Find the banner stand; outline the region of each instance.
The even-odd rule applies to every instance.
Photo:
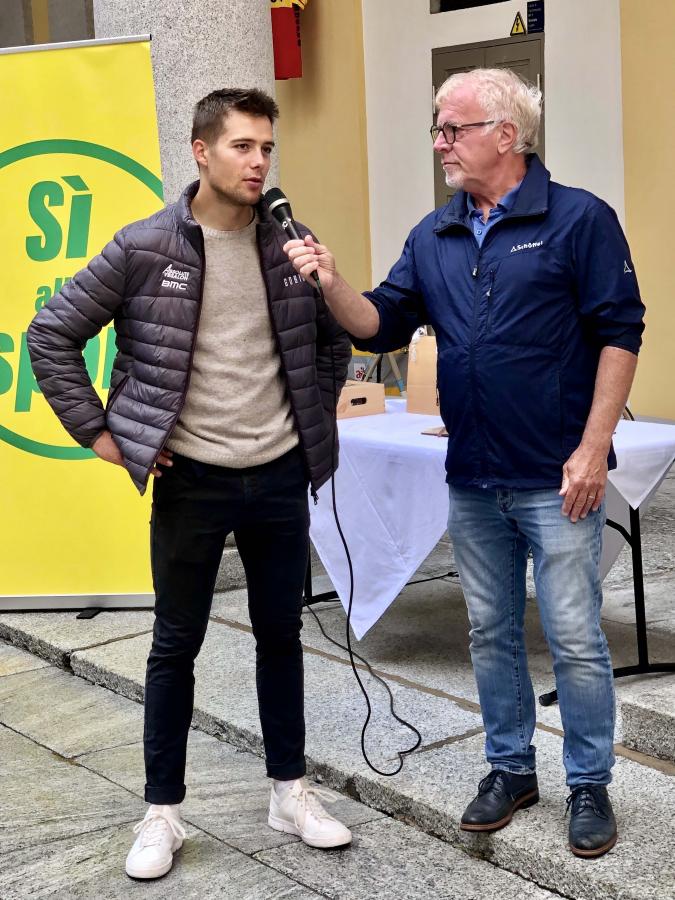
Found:
[[[120,44],[127,44],[151,41],[151,34],[141,35],[107,38],[95,39],[88,39],[76,41],[60,42],[32,45],[23,45],[15,47],[0,48],[0,55],[26,53],[32,53],[51,50],[58,50]]]
[[[101,595],[26,596],[0,596],[0,612],[33,612],[90,610],[95,611],[125,609],[154,609],[155,594],[139,593],[140,594],[115,595],[111,594]]]

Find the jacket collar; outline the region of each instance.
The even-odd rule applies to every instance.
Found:
[[[176,217],[180,228],[197,251],[201,254],[203,247],[203,237],[201,227],[192,215],[191,204],[198,190],[200,182],[196,180],[187,186],[179,198],[175,206]],[[274,231],[274,224],[265,205],[259,202],[256,207],[259,223],[258,227],[261,240],[267,242]]]
[[[258,217],[258,226],[257,228],[258,238],[261,245],[266,245],[275,239],[279,240],[281,236],[281,230],[275,223],[270,214],[266,205],[261,201],[255,206]]]
[[[186,186],[174,207],[179,227],[196,250],[201,254],[203,247],[203,237],[201,228],[192,215],[191,208],[191,203],[199,187],[199,179]]]
[[[527,170],[513,205],[503,218],[535,216],[548,212],[548,198],[550,178],[550,173],[541,162],[536,154],[529,154],[526,158]],[[454,225],[461,225],[467,227],[471,227],[469,220],[468,195],[464,190],[457,192],[450,202],[439,211],[436,223],[433,232],[438,233]]]

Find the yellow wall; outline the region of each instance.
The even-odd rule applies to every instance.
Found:
[[[672,48],[675,35],[675,3],[671,0],[651,0],[647,3],[636,0],[621,0],[622,64],[626,218],[627,234],[647,311],[645,336],[631,401],[635,412],[641,415],[675,419],[675,273],[672,217],[675,206],[675,171],[674,167],[675,121],[673,114],[673,100],[675,85],[675,55]]]
[[[357,289],[364,290],[371,287],[370,235],[361,0],[312,0],[301,14],[303,78],[276,82],[276,95],[281,113],[278,131],[280,151],[280,185],[291,201],[294,215],[316,232],[316,236],[334,252],[340,272]]]

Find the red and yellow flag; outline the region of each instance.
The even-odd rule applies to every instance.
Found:
[[[279,80],[302,77],[302,63],[300,25],[300,12],[306,8],[309,0],[271,0],[272,29],[274,52],[275,78]]]
[[[310,0],[270,0],[272,9],[289,8],[295,6],[304,11]]]

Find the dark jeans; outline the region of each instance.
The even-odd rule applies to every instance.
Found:
[[[187,739],[193,710],[194,688],[194,664],[206,632],[216,578],[227,534],[233,532],[246,574],[250,618],[256,643],[256,676],[259,710],[269,776],[285,780],[305,775],[304,744],[303,658],[300,640],[302,596],[309,551],[308,481],[300,449],[296,448],[271,463],[239,470],[199,463],[174,454],[174,464],[154,481],[151,527],[151,559],[156,600],[153,642],[147,665],[144,738],[146,773],[145,800],[157,804],[177,804],[183,800]]]

